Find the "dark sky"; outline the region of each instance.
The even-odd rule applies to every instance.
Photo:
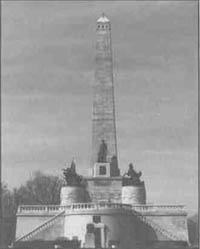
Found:
[[[95,29],[96,21],[103,11],[112,22],[112,36],[117,127],[118,153],[121,171],[125,173],[129,162],[133,162],[137,170],[141,170],[146,184],[148,203],[181,203],[186,204],[192,213],[197,207],[197,50],[197,2],[191,1],[142,1],[82,2],[58,1],[26,1],[3,1],[2,6],[2,150],[3,179],[11,187],[20,185],[31,176],[32,172],[39,169],[46,173],[61,175],[61,169],[75,157],[79,174],[89,175],[90,171],[89,165],[91,149],[92,85],[94,81]]]

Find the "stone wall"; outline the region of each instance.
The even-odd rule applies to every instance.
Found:
[[[120,177],[113,177],[111,178],[85,178],[87,181],[88,187],[88,191],[91,198],[91,201],[94,202],[109,201],[117,203],[121,203],[121,196],[122,182],[122,178]]]
[[[21,214],[17,216],[16,235],[16,240],[25,235],[26,235],[43,224],[51,219],[56,215],[54,214],[48,214],[48,212],[41,214]],[[57,217],[54,222],[44,227],[44,229],[38,230],[38,232],[27,239],[30,240],[53,240],[59,237],[65,236],[64,235],[64,215]]]
[[[31,240],[54,240],[60,237],[64,237],[64,216],[60,216],[62,217],[58,217],[55,223],[50,226],[46,228],[42,231],[37,234],[38,235],[33,236]]]
[[[137,248],[136,245],[137,243],[135,233],[135,226],[134,221],[132,216],[127,214],[113,213],[109,214],[109,211],[104,213],[99,214],[101,217],[101,221],[97,224],[93,222],[93,214],[88,214],[72,215],[66,216],[65,227],[65,235],[70,239],[76,236],[82,241],[82,246],[84,246],[86,238],[87,229],[86,228],[88,224],[94,224],[94,227],[101,229],[102,243],[102,248],[107,248],[112,241],[118,244],[118,248],[123,249],[130,249]],[[94,214],[98,216],[98,213]]]
[[[157,240],[172,240],[179,241],[177,240],[184,241],[189,241],[188,236],[188,232],[186,215],[182,215],[176,214],[178,215],[155,215],[151,216],[151,215],[146,216],[146,220],[147,219],[152,222],[159,227],[163,228],[164,230],[168,232],[169,236],[164,238],[160,235],[161,233],[155,229],[155,233],[157,237]],[[173,237],[174,235],[174,239]]]
[[[84,187],[70,186],[64,186],[66,187],[62,187],[61,190],[60,196],[61,204],[59,205],[66,206],[64,205],[69,205],[73,203],[84,203],[89,201],[89,195],[85,188]]]
[[[82,247],[87,235],[87,224],[93,224],[100,227],[108,229],[106,233],[105,244],[111,241],[119,242],[123,249],[128,248],[130,244],[134,248],[138,246],[142,249],[150,249],[157,245],[165,248],[168,242],[174,242],[172,247],[182,245],[187,245],[188,239],[188,232],[186,218],[186,214],[183,210],[179,211],[180,207],[175,205],[167,206],[162,205],[158,206],[138,205],[141,210],[140,213],[134,210],[133,211],[134,206],[106,203],[95,204],[91,203],[85,204],[74,204],[71,206],[61,207],[63,206],[50,206],[43,211],[40,210],[45,208],[39,206],[31,207],[26,207],[22,208],[17,217],[17,238],[30,232],[35,228],[49,220],[57,214],[61,215],[56,218],[55,222],[30,238],[28,240],[42,239],[46,240],[55,239],[63,236],[72,239],[75,237],[82,241]],[[99,218],[98,222],[94,221],[94,217]],[[57,208],[61,209],[59,212],[56,212]],[[63,210],[64,213],[59,214],[62,209]],[[125,245],[126,241],[128,244],[127,248]],[[117,183],[121,182],[116,180]]]
[[[17,215],[16,233],[16,239],[17,239],[22,236],[25,235],[30,232],[35,228],[48,220],[54,216],[50,216],[46,214],[40,215],[30,215],[24,214],[22,215]]]
[[[123,186],[122,189],[122,203],[125,204],[135,205],[134,204],[140,205],[142,204],[142,205],[146,204],[146,194],[145,187],[142,183],[142,185],[136,186]]]
[[[186,221],[186,215],[182,214],[170,215],[166,214],[158,215],[145,214],[143,220],[135,216],[135,223],[137,228],[136,231],[136,236],[141,244],[141,248],[153,248],[159,245],[158,249],[166,246],[168,242],[168,248],[172,248],[176,247],[179,248],[180,244],[182,249],[184,244],[186,247],[188,243],[188,231]],[[169,247],[172,243],[173,241],[173,246]]]

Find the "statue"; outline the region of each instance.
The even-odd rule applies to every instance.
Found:
[[[63,173],[65,180],[66,181],[68,186],[81,186],[83,183],[83,178],[79,175],[76,173],[76,166],[74,160],[72,160],[71,165],[69,168],[63,169]]]
[[[106,162],[107,162],[107,146],[104,140],[102,140],[102,142],[100,146],[100,149],[99,149],[97,162],[103,162],[101,163]]]
[[[133,166],[133,165],[131,162],[129,165],[128,176],[132,177],[131,178],[131,179],[135,179],[135,178],[139,179],[142,174],[141,171],[137,173],[134,169]]]
[[[129,164],[129,168],[128,172],[123,175],[123,179],[122,184],[123,186],[132,185],[140,185],[144,183],[140,180],[141,175],[142,175],[141,171],[137,173],[134,169],[133,164],[131,163]]]
[[[120,175],[120,171],[118,167],[118,163],[117,158],[116,156],[112,156],[110,164],[110,175],[113,176],[119,176]]]

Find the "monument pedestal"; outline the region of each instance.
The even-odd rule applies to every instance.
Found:
[[[60,199],[61,202],[60,203],[61,206],[69,205],[75,203],[84,203],[89,202],[89,197],[88,193],[84,187],[78,186],[66,186],[61,188]]]
[[[144,182],[143,184],[137,185],[123,186],[122,189],[122,202],[123,204],[138,205],[142,205],[146,204],[146,194]]]

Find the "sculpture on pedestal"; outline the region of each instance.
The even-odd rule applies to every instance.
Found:
[[[142,174],[142,172],[141,171],[137,172],[135,170],[132,163],[130,163],[129,166],[128,172],[123,175],[122,185],[125,186],[129,186],[140,185],[144,184],[144,182],[140,180],[140,178]]]
[[[83,184],[83,180],[82,176],[78,175],[76,172],[76,166],[74,160],[72,160],[71,165],[70,167],[63,169],[63,172],[64,178],[68,186],[82,186]]]

